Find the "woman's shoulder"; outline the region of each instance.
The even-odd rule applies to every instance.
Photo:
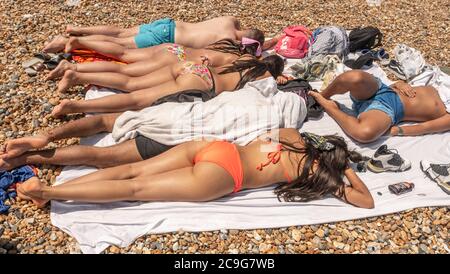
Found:
[[[279,129],[280,137],[292,138],[299,139],[300,137],[300,133],[297,129],[293,128],[281,128],[283,129]]]

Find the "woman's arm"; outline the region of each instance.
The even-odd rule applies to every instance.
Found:
[[[287,75],[281,75],[276,78],[277,84],[285,84],[289,81],[295,79],[291,76]]]
[[[450,114],[446,113],[445,115],[436,119],[420,123],[415,125],[405,126],[393,126],[390,131],[391,136],[397,136],[401,135],[406,136],[416,136],[435,133],[445,132],[450,130]]]
[[[344,197],[345,201],[355,206],[365,208],[374,208],[374,201],[370,192],[363,182],[351,168],[347,168],[345,172],[345,176],[348,180],[352,186],[347,186],[343,189],[345,194]]]

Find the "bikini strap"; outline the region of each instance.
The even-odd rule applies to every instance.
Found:
[[[286,168],[282,162],[281,163],[282,145],[280,144],[277,145],[277,150],[273,152],[269,152],[267,155],[268,160],[264,163],[260,163],[256,168],[257,170],[262,171],[264,167],[268,166],[270,164],[277,164],[279,161],[282,166],[285,178],[286,178],[288,182],[292,182],[291,178],[288,173]]]

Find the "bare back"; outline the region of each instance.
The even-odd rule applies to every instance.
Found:
[[[187,61],[190,61],[201,64],[203,62],[203,58],[207,58],[209,66],[214,67],[219,67],[227,65],[233,63],[236,59],[240,58],[240,55],[230,53],[226,53],[208,49],[200,49],[186,48],[186,55]]]
[[[221,39],[236,39],[235,31],[239,29],[239,23],[233,16],[224,16],[197,23],[191,23],[176,21],[175,34],[175,43],[189,47],[196,48],[203,48]]]
[[[259,164],[268,162],[268,153],[276,149],[268,143],[270,142],[261,137],[259,139],[244,147],[238,147],[240,153],[244,174],[243,188],[259,188],[286,181],[285,171],[287,172],[290,178],[295,179],[298,175],[297,169],[301,156],[300,154],[287,151],[282,151],[280,161],[275,164],[269,164],[261,171],[256,168]],[[299,148],[303,146],[303,141],[297,129],[279,129],[279,139],[293,144]]]

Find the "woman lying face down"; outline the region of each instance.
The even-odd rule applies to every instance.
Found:
[[[96,41],[86,41],[81,37],[71,37],[66,46],[68,52],[79,49],[86,49],[91,50],[124,63],[105,61],[76,63],[74,64],[64,60],[53,70],[47,76],[47,80],[58,78],[64,76],[66,71],[75,71],[79,73],[118,73],[126,75],[130,77],[138,77],[146,75],[168,66],[187,61],[200,64],[204,63],[211,67],[218,67],[230,64],[241,56],[246,54],[259,57],[261,54],[261,43],[256,40],[245,38],[243,42],[229,39],[224,39],[211,44],[204,48],[200,49],[195,49],[182,46],[178,44],[168,43],[148,48],[134,49],[128,49],[115,43]],[[68,88],[64,84],[68,78],[68,74],[59,84],[58,91],[63,92]]]
[[[181,62],[158,71],[141,77],[130,77],[117,73],[80,73],[72,71],[69,78],[60,80],[68,85],[87,83],[131,92],[129,93],[111,95],[96,99],[75,101],[64,100],[53,109],[52,115],[56,117],[66,114],[85,112],[117,112],[142,109],[149,106],[159,98],[184,90],[195,89],[215,94],[219,94],[224,91],[232,91],[242,88],[246,83],[256,80],[272,77],[276,78],[282,74],[284,67],[284,62],[281,57],[274,55],[268,56],[261,60],[249,55],[245,55],[230,64],[219,68],[211,68],[206,65],[189,62]]]
[[[42,206],[50,200],[71,200],[98,203],[120,201],[210,201],[241,190],[264,187],[276,184],[275,193],[280,200],[305,202],[322,198],[328,195],[333,195],[352,205],[365,208],[374,208],[374,202],[370,192],[361,180],[349,166],[349,162],[359,160],[361,155],[348,150],[346,143],[340,136],[320,136],[306,133],[300,134],[296,129],[280,129],[279,134],[280,142],[262,138],[244,147],[221,141],[192,141],[179,145],[160,155],[140,162],[104,169],[52,187],[42,184],[38,178],[33,178],[18,186],[18,195],[23,199],[32,200],[37,206]],[[348,184],[344,182],[344,177],[348,179]]]

